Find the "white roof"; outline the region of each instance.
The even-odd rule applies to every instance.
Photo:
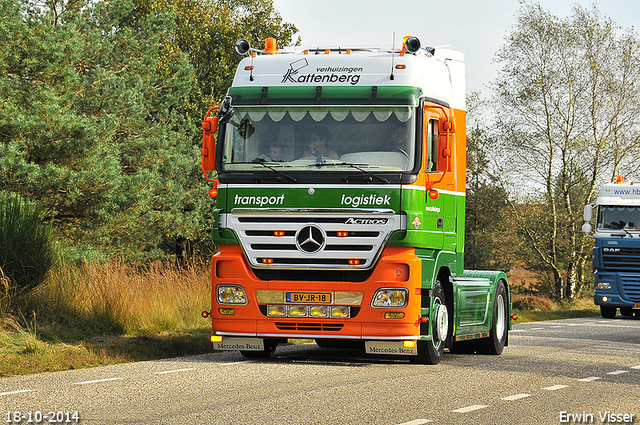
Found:
[[[277,54],[261,54],[243,59],[238,67],[233,83],[234,87],[311,86],[342,86],[346,87],[361,86],[405,86],[422,88],[424,97],[435,99],[457,109],[465,110],[466,95],[464,61],[462,53],[444,49],[436,49],[434,56],[422,50],[415,54],[402,55],[378,49],[353,49],[348,55],[345,49],[330,50],[328,54],[323,50],[309,49],[306,54],[303,47],[281,49]],[[396,65],[405,65],[404,70]],[[390,77],[393,68],[393,79]]]
[[[597,205],[640,205],[640,184],[636,185],[632,184],[626,184],[610,183],[602,186],[597,201]]]

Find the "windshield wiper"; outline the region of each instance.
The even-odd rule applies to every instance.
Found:
[[[623,238],[626,236],[627,235],[632,238],[633,238],[633,234],[632,234],[627,230],[623,228],[621,229],[616,229],[625,232],[626,233],[622,233],[611,233],[611,236],[619,236]]]
[[[391,183],[391,180],[385,178],[377,175],[366,170],[359,166],[367,166],[370,164],[356,164],[345,162],[337,162],[321,163],[317,162],[317,163],[309,165],[307,166],[311,167],[334,166],[348,166],[356,169],[367,175],[380,181],[387,184]]]
[[[286,178],[293,182],[297,183],[298,179],[283,172],[282,172],[271,166],[266,164],[265,162],[252,162],[252,164],[258,164]]]

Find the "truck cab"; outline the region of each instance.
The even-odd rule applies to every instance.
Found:
[[[593,266],[595,273],[594,302],[600,306],[602,316],[606,318],[614,318],[619,308],[622,316],[630,317],[640,313],[640,185],[624,184],[622,177],[618,177],[617,182],[603,185],[601,188],[595,205],[585,206],[583,231],[595,238],[595,245],[593,249]],[[595,230],[590,222],[594,219],[594,211],[598,211],[595,220]]]

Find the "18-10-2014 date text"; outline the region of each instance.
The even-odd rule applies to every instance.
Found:
[[[80,423],[80,414],[76,411],[48,411],[44,412],[38,411],[20,412],[22,411],[7,411],[4,416],[4,422],[10,424],[27,424],[50,423]]]

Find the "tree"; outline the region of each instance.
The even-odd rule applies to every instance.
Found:
[[[263,46],[266,38],[275,38],[279,46],[287,46],[291,44],[293,35],[299,30],[292,24],[282,22],[282,18],[274,7],[273,0],[135,0],[136,12],[132,17],[158,11],[173,10],[176,16],[176,24],[171,36],[164,41],[161,47],[162,62],[182,53],[187,54],[194,69],[194,85],[189,102],[188,115],[194,124],[199,125],[206,111],[212,106],[220,103],[232,81],[235,69],[242,58],[235,50],[235,42],[241,38],[247,38],[255,47]]]
[[[0,191],[18,193],[38,204],[66,246],[82,251],[108,255],[115,254],[134,261],[164,256],[161,247],[174,246],[178,255],[186,240],[202,246],[210,245],[209,232],[214,203],[206,196],[208,188],[199,168],[200,123],[208,107],[220,101],[241,57],[234,52],[235,36],[259,37],[275,35],[282,43],[289,41],[296,28],[282,22],[269,0],[250,1],[112,0],[92,4],[81,0],[48,0],[36,6],[26,0],[1,0],[0,38],[3,48],[0,54],[0,93],[4,100],[0,106]]]
[[[595,6],[590,10],[575,5],[572,17],[562,19],[552,15],[537,4],[522,2],[515,27],[496,56],[502,67],[494,85],[494,94],[499,142],[504,153],[502,179],[511,190],[510,201],[521,232],[533,256],[528,262],[536,271],[552,275],[555,297],[570,299],[578,294],[584,283],[584,271],[590,251],[591,242],[580,232],[581,216],[584,205],[594,198],[597,187],[619,173],[627,175],[636,173],[640,164],[634,161],[640,152],[640,106],[638,102],[640,69],[640,43],[637,35],[632,29],[617,35],[618,28],[610,19],[602,18]],[[523,200],[537,206],[525,212],[518,206]]]
[[[493,173],[491,159],[494,155],[493,149],[495,141],[486,127],[482,111],[489,109],[481,100],[478,93],[472,93],[467,100],[468,109],[467,113],[468,121],[467,148],[467,179],[465,237],[465,268],[470,269],[504,270],[509,271],[515,261],[511,249],[514,236],[508,217],[507,193],[501,186]]]

